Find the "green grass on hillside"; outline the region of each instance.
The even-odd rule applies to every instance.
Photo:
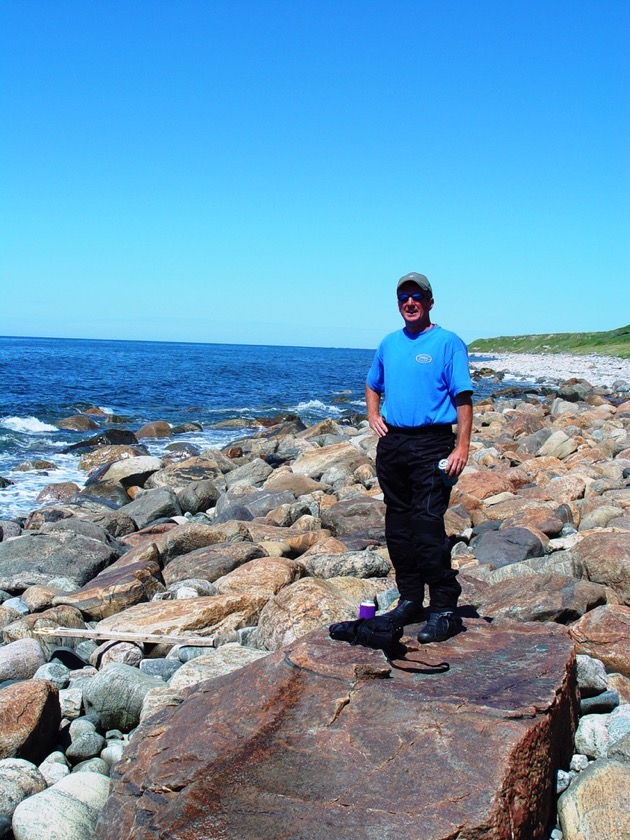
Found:
[[[551,353],[596,354],[616,356],[623,358],[630,358],[630,325],[609,331],[586,333],[561,333],[537,335],[509,336],[475,340],[469,344],[469,351],[488,353],[496,352],[539,353]]]

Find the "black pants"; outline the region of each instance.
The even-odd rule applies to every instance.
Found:
[[[444,529],[444,515],[448,506],[451,490],[441,479],[437,464],[452,451],[455,441],[451,426],[433,426],[415,430],[401,430],[391,429],[385,437],[379,438],[377,450],[377,474],[387,508],[385,530],[388,549],[396,574],[397,585],[401,598],[423,603],[426,583],[429,587],[431,610],[454,610],[462,588],[456,579],[457,572],[451,568],[449,542]]]

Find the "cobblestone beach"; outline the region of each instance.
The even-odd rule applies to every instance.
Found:
[[[470,362],[473,370],[488,367],[497,372],[504,372],[508,377],[534,382],[557,383],[573,377],[586,379],[591,385],[611,387],[618,380],[630,381],[630,359],[594,354],[586,355],[564,354],[549,354],[490,353],[486,354],[474,354],[476,358],[482,360]]]

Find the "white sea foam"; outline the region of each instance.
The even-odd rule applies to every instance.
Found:
[[[13,416],[0,419],[0,426],[9,430],[22,433],[35,434],[46,432],[55,432],[59,431],[56,426],[42,422],[37,417],[31,416],[23,417]]]
[[[334,414],[338,415],[342,413],[338,407],[326,405],[326,404],[319,400],[315,399],[300,403],[296,406],[295,410],[298,414],[304,412],[323,412],[327,414]]]

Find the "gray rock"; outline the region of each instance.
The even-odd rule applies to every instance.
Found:
[[[13,816],[13,831],[16,840],[89,840],[93,838],[97,821],[109,793],[109,779],[97,773],[75,773],[67,776],[51,787],[25,800],[18,805]]]
[[[79,735],[79,736],[73,739],[66,751],[66,756],[72,765],[100,755],[101,750],[107,745],[104,737],[96,732],[92,732]]]
[[[249,486],[260,486],[269,476],[273,471],[272,467],[260,458],[255,458],[247,463],[233,470],[226,474],[226,484],[229,489],[238,483]]]
[[[583,698],[580,702],[580,715],[593,714],[603,714],[612,712],[619,704],[620,700],[617,691],[609,690],[592,697]]]
[[[29,614],[30,610],[26,603],[22,599],[18,597],[11,597],[3,602],[3,606],[10,608],[22,615],[26,615]]]
[[[594,392],[594,388],[590,383],[583,379],[572,378],[561,384],[557,392],[558,397],[564,400],[574,403],[579,401],[583,401]]]
[[[44,523],[41,527],[41,533],[45,533],[52,534],[66,531],[70,531],[81,535],[85,537],[98,540],[111,547],[121,554],[127,550],[127,547],[120,543],[102,527],[96,523],[88,520],[78,519],[65,519],[57,522],[50,522]]]
[[[71,773],[84,772],[90,772],[97,773],[104,776],[109,777],[110,773],[110,765],[99,756],[97,756],[81,761],[72,769]]]
[[[69,734],[72,741],[87,734],[91,734],[96,732],[96,727],[93,721],[84,716],[72,721],[69,727]]]
[[[82,687],[70,687],[59,691],[59,701],[62,719],[73,720],[79,717],[81,714],[83,703],[83,691]]]
[[[215,595],[217,591],[214,584],[202,578],[190,578],[177,581],[169,585],[167,592],[176,598],[185,597],[191,597]],[[178,593],[183,589],[190,591],[192,594],[183,595]]]
[[[577,774],[575,772],[559,770],[558,769],[556,779],[556,793],[559,794],[568,788],[571,782]]]
[[[174,650],[180,663],[185,663],[200,656],[207,654],[209,648],[190,646],[186,645],[184,646],[180,646],[175,649]]]
[[[124,751],[125,742],[119,740],[113,741],[108,741],[107,745],[101,752],[100,757],[111,767],[121,759]]]
[[[21,534],[22,530],[18,523],[10,520],[0,520],[0,541],[8,540],[8,539],[19,536]]]
[[[70,669],[58,662],[50,662],[39,667],[33,676],[34,679],[39,679],[48,680],[54,683],[59,689],[63,689],[68,686]]]
[[[86,486],[100,481],[119,482],[125,487],[142,486],[148,477],[162,468],[163,464],[159,458],[151,456],[139,456],[118,461],[112,464],[106,465],[92,474],[86,483]]]
[[[158,488],[151,490],[146,490],[138,494],[133,501],[125,505],[122,512],[131,518],[139,530],[146,527],[152,522],[161,518],[168,518],[181,515],[182,511],[178,502],[175,492],[169,488]]]
[[[608,748],[608,758],[622,762],[626,764],[630,764],[630,732],[628,732]]]
[[[516,450],[519,453],[536,454],[540,448],[551,435],[553,430],[549,428],[542,428],[531,434],[519,439],[519,444]]]
[[[576,751],[585,755],[591,758],[597,759],[606,757],[610,738],[607,729],[607,723],[608,715],[593,714],[582,717],[579,722],[574,741]]]
[[[26,534],[8,542],[0,542],[0,587],[12,590],[23,590],[30,586],[38,584],[49,585],[53,579],[60,576],[69,578],[75,586],[82,586],[120,556],[119,552],[96,539],[88,538],[70,531],[49,534],[35,533]]]
[[[37,767],[29,761],[17,758],[0,759],[0,815],[11,818],[16,807],[22,800],[46,789],[47,785],[45,778]]]
[[[214,507],[221,494],[214,481],[205,478],[204,480],[194,481],[176,491],[177,499],[182,512],[187,513],[196,514],[201,511],[205,511]]]
[[[584,654],[579,654],[576,656],[577,670],[577,679],[580,692],[582,697],[590,697],[600,694],[607,689],[608,684],[608,680],[604,665],[601,661]]]
[[[70,765],[62,751],[54,751],[39,765],[39,769],[46,781],[47,786],[49,787],[55,784],[70,773]]]
[[[23,638],[0,647],[0,681],[11,680],[22,680],[31,678],[46,661],[46,656],[42,647],[36,639],[30,638]]]
[[[170,678],[181,665],[182,663],[176,659],[156,658],[158,659],[143,659],[140,663],[139,667],[141,672],[149,676],[158,677],[167,682]]]
[[[152,688],[165,685],[162,679],[143,674],[138,669],[122,663],[110,663],[103,668],[90,682],[85,691],[84,698],[87,712],[92,712],[97,716],[102,728],[106,729],[117,728],[126,732],[138,725],[144,695]]]
[[[493,564],[496,568],[526,560],[533,557],[544,557],[544,548],[540,539],[528,529],[516,527],[497,530],[487,530],[471,540],[471,547],[476,558],[482,563]]]
[[[630,732],[630,704],[624,704],[619,706],[612,712],[608,715],[607,726],[610,745],[614,744]]]
[[[587,755],[577,753],[573,755],[570,764],[570,769],[576,772],[581,772],[587,768],[590,762]]]

